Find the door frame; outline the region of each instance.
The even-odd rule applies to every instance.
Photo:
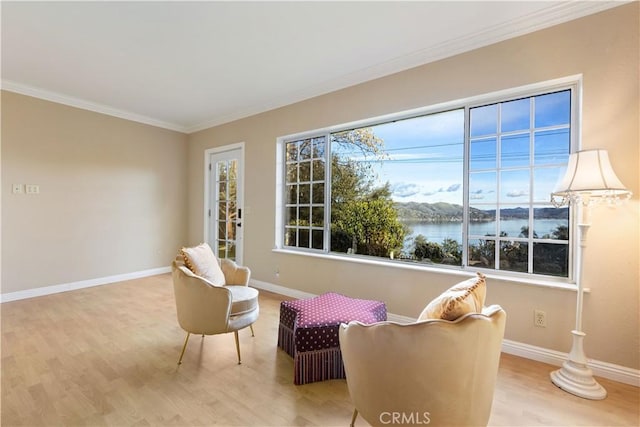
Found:
[[[240,150],[239,161],[241,165],[238,177],[241,183],[242,189],[240,196],[237,201],[239,208],[244,210],[244,194],[245,190],[244,181],[245,158],[244,141],[223,146],[206,149],[204,152],[204,199],[203,210],[204,228],[203,241],[208,243],[210,232],[210,221],[209,212],[211,201],[211,177],[213,172],[210,168],[210,159],[211,155],[219,154],[229,151]],[[236,244],[236,261],[241,265],[243,261],[244,243],[244,224],[241,231],[239,231],[242,243],[239,252]],[[244,216],[242,222],[244,223]]]

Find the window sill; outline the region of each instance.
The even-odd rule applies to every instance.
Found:
[[[341,262],[348,262],[383,267],[387,267],[448,275],[469,277],[469,274],[480,270],[464,270],[454,267],[433,267],[426,265],[418,265],[405,263],[391,260],[387,261],[372,259],[355,255],[328,254],[287,249],[274,248],[272,252],[281,254],[302,256],[316,258],[326,259]],[[531,278],[527,278],[509,275],[508,273],[498,273],[482,270],[482,273],[489,279],[531,286],[536,286],[577,292],[577,286],[571,283],[556,281],[551,279]],[[584,293],[590,293],[590,288],[585,288]]]

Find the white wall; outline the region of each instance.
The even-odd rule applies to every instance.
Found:
[[[168,266],[177,250],[186,239],[187,195],[187,135],[8,92],[2,91],[2,294],[147,270]],[[14,184],[39,184],[39,195],[11,194]]]

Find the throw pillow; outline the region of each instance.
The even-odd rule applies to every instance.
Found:
[[[477,277],[468,279],[453,286],[429,303],[419,316],[418,320],[435,319],[454,320],[468,313],[475,312],[481,312],[486,298],[486,284],[484,275],[478,272]]]
[[[194,247],[182,247],[181,252],[186,266],[195,274],[206,279],[217,286],[224,286],[226,283],[225,278],[217,259],[209,245],[207,243],[203,243]]]

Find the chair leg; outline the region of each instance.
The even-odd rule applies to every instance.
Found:
[[[253,324],[249,325],[252,335],[252,337],[255,337],[254,330],[252,325]]]
[[[240,347],[239,342],[238,331],[234,331],[235,340],[237,353],[238,357],[238,364],[241,364]]]
[[[180,365],[185,351],[186,349],[187,344],[190,336],[190,334],[188,331],[187,334],[182,350],[178,363],[178,365]]]
[[[352,418],[350,425],[350,427],[354,427],[355,421],[358,415],[358,410],[354,408],[354,410]]]

